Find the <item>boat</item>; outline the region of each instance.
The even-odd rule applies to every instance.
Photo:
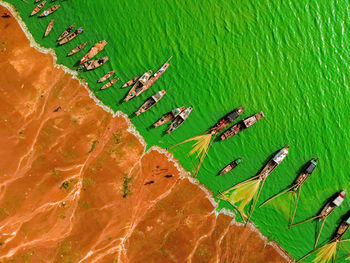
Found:
[[[39,17],[46,17],[54,12],[59,8],[60,8],[60,5],[55,5],[46,10],[41,14],[40,15]]]
[[[169,61],[173,58],[171,56],[160,69],[147,81],[139,92],[136,96],[140,95],[143,92],[151,87],[168,68],[170,64],[169,65]]]
[[[141,76],[137,76],[139,77],[136,77],[128,81],[124,84],[123,84],[121,88],[125,88],[135,84],[138,80],[138,78],[139,80]]]
[[[53,27],[54,23],[54,19],[52,19],[49,23],[45,31],[44,36],[45,37],[50,33]]]
[[[313,158],[304,166],[301,172],[297,178],[292,189],[293,192],[295,193],[303,184],[307,179],[313,172],[317,166],[318,158]]]
[[[36,0],[35,3],[39,2],[41,0]]]
[[[124,101],[128,101],[133,98],[139,95],[143,92],[143,88],[149,79],[152,73],[152,71],[150,70],[146,72],[140,77],[129,91],[127,95],[124,99]]]
[[[232,127],[226,131],[221,135],[221,140],[224,140],[229,138],[237,134],[251,126],[264,117],[264,116],[263,112],[260,112],[253,115],[237,123]]]
[[[187,108],[178,115],[169,127],[167,131],[168,135],[169,134],[175,130],[187,119],[191,112],[193,108],[192,106]]]
[[[75,24],[73,24],[67,28],[59,37],[57,40],[58,41],[62,40],[63,39],[68,36],[71,31],[72,31],[75,26]]]
[[[244,108],[245,107],[241,106],[240,107],[234,110],[229,113],[223,118],[219,121],[211,128],[209,132],[213,135],[215,135],[222,131],[224,129],[229,125],[236,119],[237,119],[244,110]]]
[[[166,114],[163,115],[157,122],[152,125],[155,127],[157,127],[167,123],[170,121],[175,119],[181,112],[185,110],[185,107],[183,106],[178,108],[177,108],[171,111]]]
[[[340,241],[348,229],[349,229],[350,225],[350,215],[347,219],[342,222],[338,228],[336,233],[335,235],[335,239],[339,241]]]
[[[268,162],[258,175],[259,177],[264,178],[268,177],[277,166],[284,160],[288,153],[290,147],[291,146],[287,145],[284,147],[276,153],[272,159]]]
[[[88,70],[92,70],[98,68],[103,65],[103,64],[109,60],[110,59],[106,56],[104,57],[103,57],[97,60],[92,60],[85,63],[80,67],[80,69],[85,68]]]
[[[86,55],[80,60],[80,64],[82,64],[86,62],[90,59],[91,59],[95,56],[101,51],[102,51],[107,43],[105,40],[102,40],[94,45]]]
[[[102,77],[96,82],[100,83],[103,82],[112,76],[115,72],[115,70],[113,70],[109,72]]]
[[[137,116],[145,112],[151,108],[162,99],[162,97],[166,94],[166,90],[161,90],[148,99],[135,113]]]
[[[59,42],[59,45],[62,45],[67,43],[76,37],[84,31],[85,30],[81,27],[77,29],[73,32],[64,38]]]
[[[102,90],[106,89],[110,87],[120,79],[118,78],[114,78],[116,79],[113,79],[107,83],[103,86],[102,86],[100,90]]]
[[[43,7],[46,3],[46,1],[41,2],[39,5],[37,5],[30,15],[31,16],[32,16],[38,13]]]
[[[330,215],[334,210],[335,208],[340,206],[344,200],[346,193],[345,191],[341,191],[333,200],[327,203],[321,211],[318,217],[320,221],[324,219]]]
[[[241,163],[243,162],[243,158],[240,158],[235,160],[229,164],[219,172],[219,175],[221,175],[225,174],[229,172],[236,167]]]
[[[67,56],[71,56],[79,52],[80,51],[86,46],[87,42],[85,42],[81,44],[76,47],[70,52],[69,52]]]

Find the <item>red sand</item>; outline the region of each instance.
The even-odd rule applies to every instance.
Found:
[[[86,89],[62,70],[53,67],[52,55],[43,54],[29,46],[29,42],[14,18],[5,18],[0,22],[0,93],[0,262],[181,262],[277,262],[286,262],[272,245],[267,245],[260,235],[249,228],[232,224],[232,218],[225,215],[215,216],[213,206],[199,187],[179,177],[179,172],[164,154],[153,151],[143,154],[144,148],[137,138],[127,131],[127,121],[121,117],[114,118],[97,105],[89,96]],[[166,174],[175,174],[173,178],[165,178]],[[0,8],[0,13],[6,12],[5,8]],[[154,184],[144,184],[153,180]],[[60,111],[53,112],[60,106]]]

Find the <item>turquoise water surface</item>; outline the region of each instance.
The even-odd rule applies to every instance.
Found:
[[[7,0],[15,6],[35,38],[42,46],[54,48],[58,56],[58,62],[75,69],[77,62],[93,44],[103,39],[109,43],[99,57],[109,55],[110,61],[96,71],[80,73],[80,77],[86,79],[98,98],[113,109],[127,113],[148,144],[166,147],[207,130],[229,111],[242,105],[247,108],[241,117],[247,117],[262,110],[266,117],[239,135],[225,141],[215,141],[198,175],[198,180],[216,194],[243,180],[255,175],[269,159],[273,153],[288,143],[291,147],[286,159],[266,181],[258,204],[292,183],[305,163],[314,156],[319,158],[319,166],[303,187],[295,222],[301,221],[318,213],[330,196],[343,189],[349,192],[350,128],[349,115],[350,105],[349,98],[350,4],[344,0],[277,1],[273,0],[218,1],[144,0],[55,1],[63,6],[54,14],[46,18],[28,17],[35,6],[34,1]],[[252,219],[260,231],[271,239],[275,240],[295,258],[299,258],[312,249],[315,241],[315,230],[321,226],[317,221],[287,230],[293,197],[287,195],[255,211]],[[129,90],[119,88],[122,83],[150,69],[155,71],[172,55],[170,68],[148,91],[127,103],[120,103]],[[163,114],[181,105],[193,106],[194,110],[186,122],[177,130],[170,135],[164,135],[165,127],[154,129],[148,128]],[[321,244],[330,239],[350,207],[347,199],[328,219],[320,239]],[[55,39],[72,23],[85,28],[84,34],[63,46],[56,46]],[[167,89],[167,94],[153,109],[137,117],[131,116],[147,98],[162,89]],[[195,164],[193,158],[187,156],[191,143],[173,149],[174,155],[186,169],[193,170]],[[107,72],[114,69],[122,81],[112,88],[102,91],[96,81]],[[230,173],[217,177],[218,171],[231,161],[240,157],[244,157],[244,163]],[[67,53],[83,41],[89,41],[87,46],[82,53],[66,58]],[[47,39],[42,37],[48,22],[55,17],[55,26]],[[344,249],[339,258],[339,262],[345,261]],[[221,201],[219,207],[230,207],[228,203]],[[45,9],[52,5],[47,3]]]

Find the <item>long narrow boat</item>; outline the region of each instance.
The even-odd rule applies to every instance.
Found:
[[[59,8],[60,8],[60,5],[55,5],[46,10],[41,14],[40,15],[39,17],[46,17],[54,12]]]
[[[104,57],[103,57],[97,60],[92,60],[85,63],[80,67],[80,69],[85,68],[87,69],[85,70],[92,70],[98,68],[108,61],[110,59],[106,56]]]
[[[54,23],[54,19],[52,19],[49,23],[45,31],[44,36],[44,37],[48,36],[48,35],[51,31],[53,27]]]
[[[135,114],[138,116],[139,115],[145,112],[151,108],[162,99],[162,97],[166,94],[166,90],[162,90],[155,94],[151,97],[137,110]]]
[[[103,82],[112,76],[115,72],[115,70],[113,70],[109,72],[102,77],[96,82],[100,83]]]
[[[113,79],[107,83],[103,86],[101,87],[101,91],[102,90],[106,89],[110,87],[120,79],[118,78],[114,78],[116,79]]]
[[[253,115],[237,123],[231,128],[224,132],[221,136],[221,140],[227,139],[235,135],[248,128],[264,117],[264,116],[263,112],[261,112]]]
[[[239,117],[244,110],[244,108],[245,107],[241,106],[240,107],[227,114],[226,116],[219,121],[210,129],[209,133],[213,134],[211,135],[215,135],[217,134],[227,127],[229,125],[236,119]]]
[[[334,210],[335,208],[340,206],[344,200],[346,193],[345,191],[341,191],[338,195],[337,197],[336,197],[331,201],[327,203],[321,211],[319,215],[319,221],[323,220],[324,219],[330,215]]]
[[[41,2],[39,5],[37,5],[30,15],[31,16],[32,16],[38,13],[43,7],[46,3],[46,1]]]
[[[103,40],[94,45],[86,55],[80,60],[80,64],[82,64],[86,62],[90,59],[91,59],[95,56],[101,51],[102,51],[107,44],[107,41]]]
[[[80,51],[86,46],[87,42],[85,42],[81,44],[76,47],[69,53],[68,54],[67,56],[71,56],[79,52]]]
[[[61,34],[57,40],[58,41],[62,40],[63,39],[68,36],[75,26],[75,24],[73,24],[70,26]]]
[[[157,127],[167,123],[170,121],[175,119],[181,112],[185,110],[185,107],[183,106],[178,108],[177,108],[167,113],[160,118],[157,122],[152,125],[155,127]]]
[[[229,172],[239,165],[239,164],[243,162],[243,158],[240,158],[235,160],[229,164],[219,172],[219,175],[221,175],[225,174]]]
[[[138,93],[136,96],[140,95],[143,92],[151,87],[159,78],[168,68],[170,64],[169,65],[169,61],[173,58],[171,56],[160,69],[147,81],[142,88]]]
[[[142,76],[137,76],[139,77],[136,77],[128,81],[124,84],[123,84],[121,88],[125,88],[135,84],[140,78]]]
[[[145,72],[137,81],[129,91],[127,95],[124,99],[124,101],[128,101],[133,98],[141,94],[143,91],[145,85],[149,80],[152,73],[151,69],[150,71]]]
[[[178,115],[169,127],[167,131],[168,135],[169,134],[178,128],[189,116],[193,108],[192,106],[187,108]]]
[[[76,37],[84,31],[85,30],[81,27],[75,30],[75,31],[64,38],[59,42],[59,45],[62,45],[67,43]]]
[[[290,147],[291,146],[287,145],[284,147],[275,154],[273,158],[269,161],[261,171],[258,176],[263,179],[269,176],[276,167],[284,160],[288,153]]]
[[[347,219],[342,222],[338,228],[336,233],[335,235],[335,239],[339,241],[340,241],[348,229],[349,229],[350,225],[350,215]]]
[[[39,2],[41,0],[36,0],[35,3]]]

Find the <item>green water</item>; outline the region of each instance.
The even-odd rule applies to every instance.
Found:
[[[342,0],[279,1],[273,0],[218,1],[150,0],[55,1],[63,5],[57,12],[46,18],[28,17],[35,5],[17,0],[7,0],[15,5],[34,37],[41,45],[55,49],[59,57],[58,62],[72,67],[95,42],[105,39],[109,43],[99,56],[109,55],[110,60],[106,65],[92,72],[82,73],[81,77],[86,79],[98,98],[115,110],[120,110],[130,115],[150,96],[162,89],[168,90],[166,96],[151,110],[140,116],[131,118],[134,124],[149,144],[167,147],[207,129],[228,112],[242,104],[247,109],[242,116],[246,117],[263,110],[266,117],[246,131],[226,141],[214,143],[198,175],[198,179],[211,190],[216,193],[256,174],[275,151],[287,144],[291,145],[290,153],[286,159],[266,181],[259,203],[291,184],[304,164],[313,157],[319,157],[319,166],[303,187],[295,222],[301,221],[318,213],[330,196],[343,189],[349,191],[349,171],[348,167],[350,140],[348,133],[350,127],[349,116],[349,39],[350,11],[348,1]],[[290,212],[291,197],[286,196],[262,208],[256,210],[252,219],[263,234],[276,241],[296,259],[312,250],[315,239],[315,231],[321,225],[314,222],[290,230],[286,229]],[[113,68],[121,79],[120,84],[150,69],[156,70],[172,55],[170,68],[147,92],[127,103],[119,104],[128,91],[117,86],[100,92],[96,80]],[[185,123],[171,135],[163,135],[166,128],[148,129],[164,113],[181,105],[194,106],[193,112]],[[320,244],[329,240],[349,209],[349,198],[328,219],[320,239]],[[84,34],[62,47],[55,46],[55,38],[72,23],[85,28]],[[194,168],[193,160],[187,156],[190,144],[173,149],[174,153],[184,167],[190,170]],[[231,161],[241,156],[245,162],[229,174],[217,177],[217,172]],[[83,41],[89,41],[83,52],[68,58],[64,55]],[[55,17],[55,25],[48,38],[42,39],[47,23]],[[344,261],[345,253],[341,252],[339,263]],[[230,206],[222,201],[219,207]]]

